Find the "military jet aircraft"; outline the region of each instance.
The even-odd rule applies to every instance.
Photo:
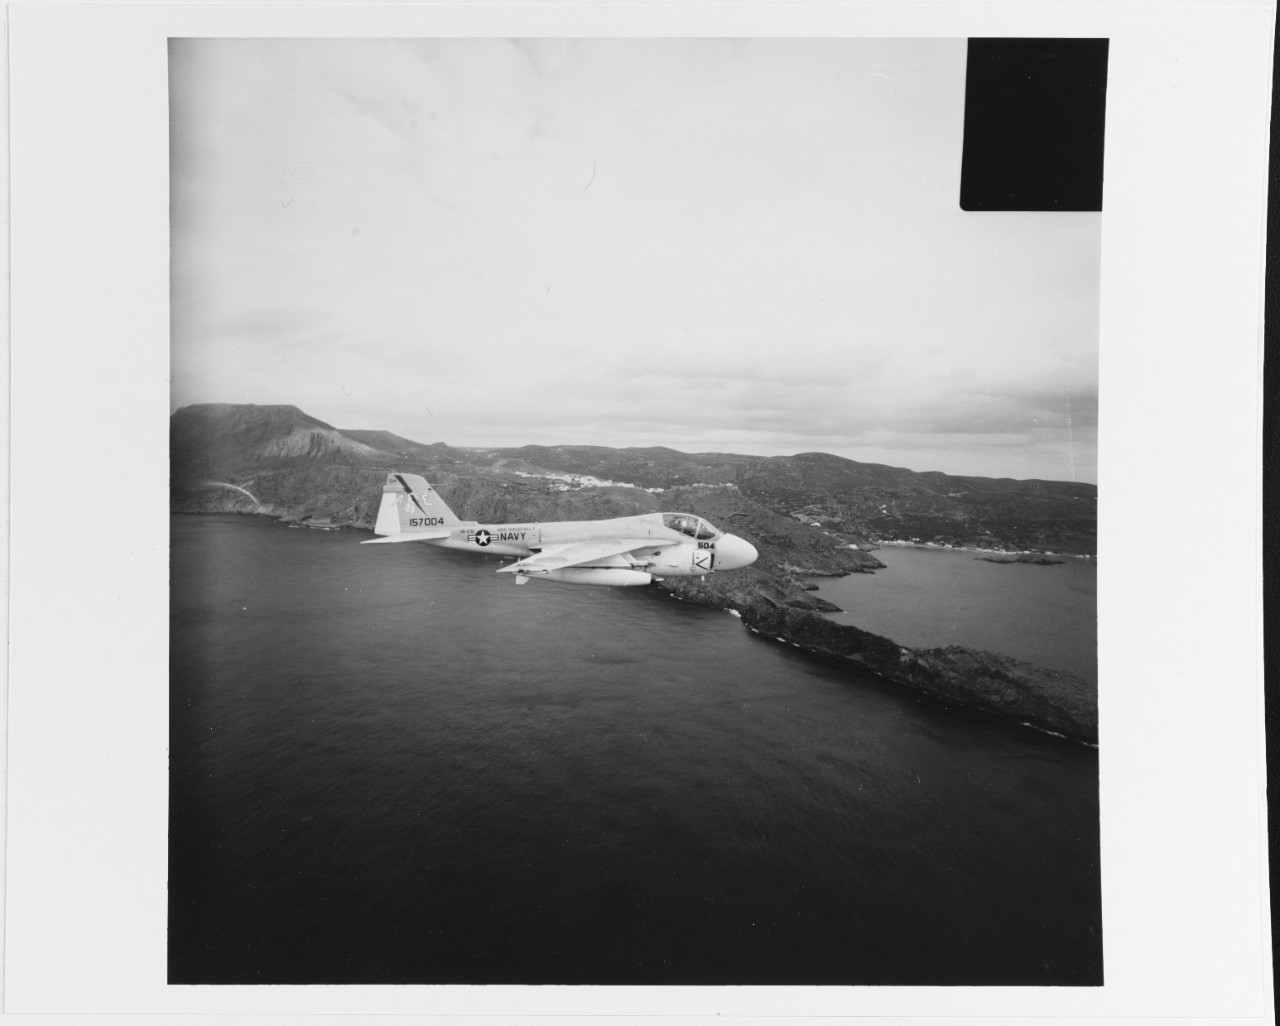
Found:
[[[522,557],[496,572],[513,574],[518,585],[532,578],[587,585],[628,586],[644,585],[667,576],[696,576],[748,566],[758,558],[757,549],[740,537],[720,531],[700,517],[685,513],[654,513],[605,520],[489,525],[459,520],[424,478],[410,474],[388,473],[373,533],[380,536],[362,544],[420,541],[446,548]]]

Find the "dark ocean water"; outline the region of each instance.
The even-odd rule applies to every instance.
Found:
[[[977,558],[978,552],[921,547],[884,546],[873,553],[887,566],[873,575],[856,574],[836,579],[816,579],[820,595],[845,610],[830,617],[888,637],[907,647],[963,646],[988,649],[1051,668],[1072,672],[1097,683],[1096,562],[1066,556],[1060,565],[996,564]]]
[[[174,983],[1018,984],[1093,985],[1102,983],[1097,752],[979,714],[945,707],[750,633],[728,613],[681,604],[656,589],[600,589],[532,582],[521,588],[494,574],[497,561],[412,545],[361,547],[362,532],[311,532],[252,517],[172,518],[171,749],[169,980]]]

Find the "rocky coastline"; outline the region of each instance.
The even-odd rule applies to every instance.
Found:
[[[835,623],[809,611],[758,606],[740,612],[745,626],[759,634],[796,645],[808,651],[847,662],[947,703],[979,709],[1050,733],[1090,744],[1097,744],[1097,689],[1075,674],[1044,668],[992,652],[956,646],[913,650],[853,626]]]
[[[211,406],[180,409],[171,419],[171,512],[260,514],[299,528],[371,530],[387,469],[425,470],[459,516],[491,523],[598,519],[677,509],[697,514],[755,544],[761,556],[752,567],[704,578],[668,578],[656,586],[682,600],[736,612],[751,631],[890,680],[946,703],[976,708],[1082,742],[1097,743],[1097,688],[1079,677],[984,651],[955,647],[915,650],[820,615],[840,608],[815,594],[810,578],[875,572],[885,566],[872,552],[880,544],[904,544],[902,533],[931,538],[930,545],[974,549],[993,562],[1059,562],[1058,556],[1096,552],[1093,487],[1062,483],[949,478],[848,461],[822,454],[764,458],[591,447],[486,451],[418,444],[384,432],[340,431],[291,407]],[[561,477],[590,473],[591,487],[565,487]],[[991,533],[996,521],[1013,525],[998,536]]]
[[[1034,553],[1017,553],[1015,554],[985,555],[974,557],[979,560],[999,564],[1013,564],[1018,563],[1038,565],[1060,565],[1066,561],[1048,554]]]
[[[669,579],[658,585],[680,599],[735,612],[753,633],[842,663],[912,689],[945,703],[977,709],[1074,741],[1097,744],[1097,686],[1072,673],[1049,669],[993,652],[956,646],[915,650],[852,625],[840,624],[821,615],[823,611],[836,611],[825,601],[802,593],[763,572],[756,576],[737,570],[731,578]]]
[[[733,611],[746,628],[764,638],[788,644],[904,686],[944,703],[978,709],[1064,738],[1091,744],[1097,744],[1097,687],[1071,673],[1044,668],[997,653],[956,646],[926,649],[910,649],[887,638],[823,617],[822,612],[840,612],[840,607],[811,593],[816,587],[802,578],[812,576],[842,576],[854,572],[871,572],[884,566],[867,551],[842,550],[840,558],[846,564],[838,569],[823,559],[808,567],[792,563],[758,566],[703,578],[667,578],[655,586],[684,601]],[[290,526],[368,530],[372,524],[338,523],[336,517],[275,508],[250,509],[229,499],[213,509],[186,509],[173,512],[232,512],[269,517]]]

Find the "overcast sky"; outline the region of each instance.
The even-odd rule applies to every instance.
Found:
[[[596,444],[775,455],[817,450],[924,471],[1096,481],[1098,292],[1101,214],[965,213],[958,208],[966,54],[964,40],[619,40],[179,40],[171,44],[173,408],[196,402],[290,403],[341,428],[384,428],[415,440],[459,445]]]

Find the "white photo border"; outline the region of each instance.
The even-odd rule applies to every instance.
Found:
[[[1271,1006],[1261,652],[1261,343],[1273,3],[1145,6],[729,6],[12,4],[8,9],[11,283],[10,551],[4,1004],[6,1014],[272,1015],[415,1016],[841,1017],[1268,1018]],[[1110,41],[1102,258],[1099,577],[1104,987],[1088,988],[189,987],[165,984],[167,837],[168,416],[169,412],[167,42],[170,37],[433,36],[1106,36]],[[98,502],[63,503],[62,490]]]

